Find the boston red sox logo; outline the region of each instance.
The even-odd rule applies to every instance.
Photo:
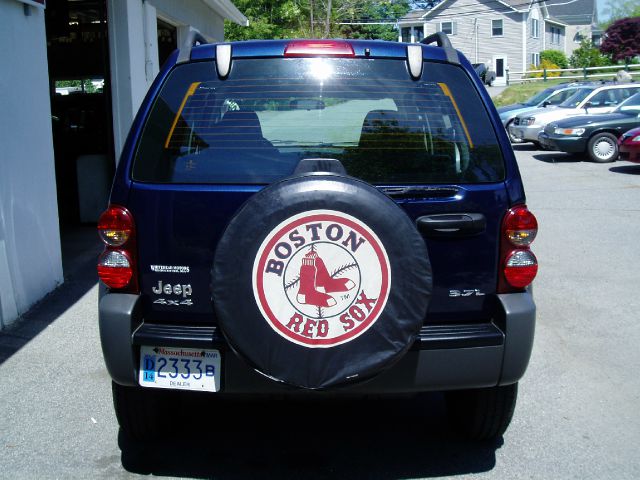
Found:
[[[348,342],[360,336],[377,321],[387,302],[391,279],[389,261],[383,245],[373,231],[360,220],[341,212],[325,210],[315,210],[293,216],[281,223],[268,234],[260,246],[253,268],[253,291],[258,306],[267,323],[279,334],[288,340],[303,346],[315,348],[327,348]]]

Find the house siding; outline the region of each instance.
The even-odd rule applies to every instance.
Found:
[[[568,25],[566,29],[566,53],[569,58],[574,51],[580,47],[580,42],[578,37],[582,36],[589,39],[591,38],[591,26],[587,25]]]
[[[453,0],[426,17],[427,25],[427,35],[439,31],[441,22],[452,21],[456,22],[457,28],[456,34],[449,37],[455,48],[459,50],[473,63],[478,63],[482,62],[492,64],[493,56],[507,56],[507,67],[512,71],[522,71],[522,28],[521,24],[522,14],[515,12],[497,2],[481,3],[476,0]],[[503,37],[492,37],[492,19],[503,19]],[[477,20],[477,43],[474,26]],[[464,12],[474,12],[469,14]]]
[[[545,25],[542,12],[539,7],[534,6],[525,18],[527,18],[526,31],[526,66],[527,70],[532,63],[532,54],[534,53],[538,54],[544,49],[543,44]],[[534,18],[538,18],[538,37],[533,37],[532,22]]]
[[[544,50],[559,50],[566,53],[565,50],[565,27],[560,26],[555,24],[545,23],[545,43]],[[552,28],[560,29],[559,41],[555,43],[553,41]]]

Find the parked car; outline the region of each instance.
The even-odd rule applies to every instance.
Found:
[[[578,116],[548,123],[538,139],[544,148],[572,153],[582,153],[586,152],[593,161],[601,163],[613,161],[618,157],[618,138],[624,132],[634,127],[640,126],[640,93],[636,93],[624,101],[610,113]]]
[[[472,65],[474,69],[484,84],[488,86],[491,86],[496,77],[496,73],[494,71],[490,70],[486,63],[479,63]]]
[[[556,109],[541,111],[541,109],[526,111],[516,116],[513,123],[509,128],[509,133],[525,142],[531,142],[539,147],[540,145],[538,137],[548,123],[554,121],[573,116],[588,114],[607,113],[611,111],[621,102],[632,95],[640,91],[640,84],[605,84],[607,85],[579,87],[573,95],[562,103]]]
[[[545,89],[539,92],[524,102],[499,107],[497,110],[503,125],[509,134],[510,140],[514,143],[519,143],[523,140],[512,135],[509,131],[509,127],[517,115],[526,111],[537,108],[553,108],[563,102],[575,93],[578,87],[591,84],[586,82],[576,82],[574,83],[562,83]]]
[[[518,165],[496,111],[467,59],[441,33],[429,36],[420,44],[350,40],[272,40],[192,46],[195,32],[185,48],[169,57],[142,104],[120,158],[108,207],[97,226],[105,248],[98,261],[100,335],[105,362],[111,378],[116,416],[123,432],[137,439],[164,434],[196,393],[211,401],[237,394],[305,395],[316,399],[344,395],[444,391],[450,417],[457,428],[472,438],[493,438],[505,432],[514,411],[518,382],[526,370],[534,338],[535,306],[529,287],[539,268],[530,247],[539,225],[527,207]]]
[[[624,133],[618,140],[618,147],[620,155],[620,159],[638,163],[640,163],[640,128],[634,128]]]

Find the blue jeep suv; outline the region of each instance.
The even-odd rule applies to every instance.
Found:
[[[452,47],[445,34],[436,34],[417,44],[351,40],[285,40],[206,44],[196,35],[167,61],[139,110],[119,161],[108,208],[99,219],[98,229],[105,246],[97,264],[100,279],[99,322],[103,354],[111,378],[116,415],[122,430],[135,438],[146,438],[167,427],[176,402],[262,394],[326,396],[444,391],[450,420],[460,432],[478,440],[502,435],[512,418],[519,380],[526,370],[533,344],[535,307],[529,287],[537,272],[537,260],[529,248],[537,233],[537,221],[525,204],[525,194],[513,151],[494,107],[468,60]]]

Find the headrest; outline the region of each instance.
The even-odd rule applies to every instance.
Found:
[[[362,134],[374,133],[378,133],[382,130],[385,130],[389,128],[397,128],[400,123],[397,111],[389,110],[373,110],[368,112],[363,122],[362,130]]]
[[[218,127],[227,131],[226,133],[256,136],[262,137],[262,131],[259,119],[255,111],[248,110],[234,111],[231,110],[226,112],[222,120],[218,123]]]

